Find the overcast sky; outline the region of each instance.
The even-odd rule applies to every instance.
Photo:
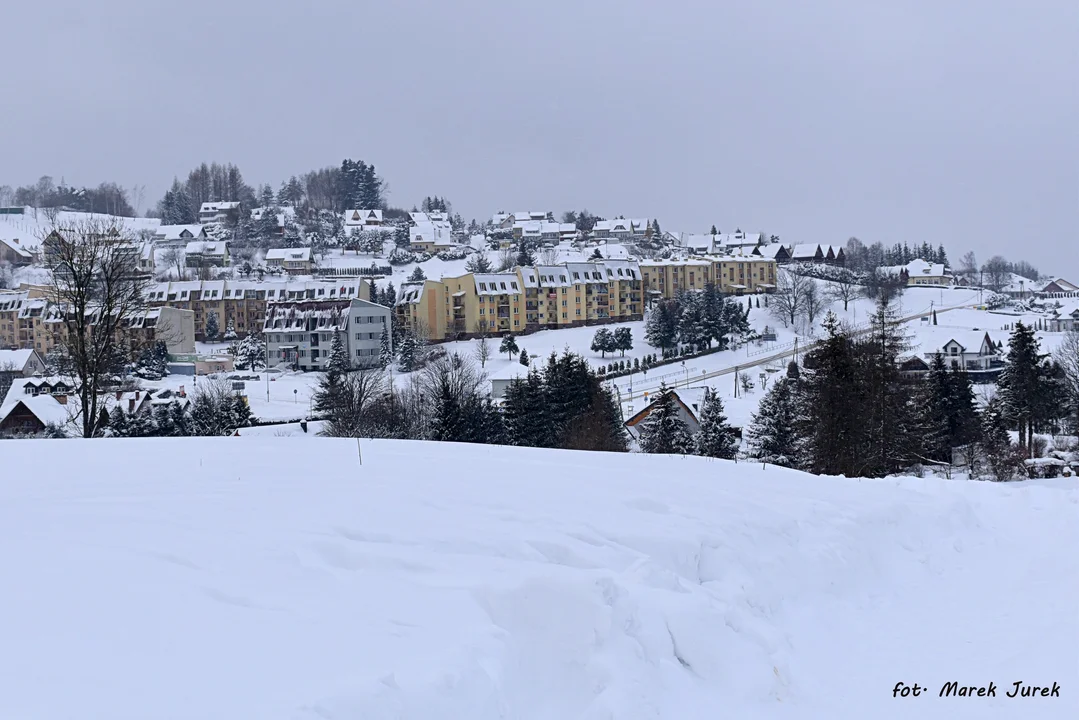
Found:
[[[1079,278],[1079,6],[1077,0],[942,0],[691,1],[602,0],[370,2],[331,0],[278,4],[244,1],[49,0],[5,7],[5,71],[0,74],[0,184],[25,184],[46,173],[74,184],[146,184],[149,206],[173,179],[201,161],[234,161],[250,183],[272,182],[349,157],[372,162],[391,185],[390,203],[410,207],[428,194],[445,195],[466,219],[487,217],[496,210],[587,208],[597,214],[658,217],[665,230],[763,230],[792,242],[943,242],[954,259],[973,248],[983,262],[993,252],[1030,259],[1044,271]]]

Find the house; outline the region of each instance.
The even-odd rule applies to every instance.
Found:
[[[325,369],[330,361],[332,345],[335,337],[339,339],[352,367],[370,366],[377,362],[384,334],[391,343],[391,308],[359,299],[339,300],[308,300],[270,303],[263,327],[270,365],[287,364],[304,371]]]
[[[422,222],[409,227],[410,235],[410,249],[414,252],[426,252],[432,254],[455,247],[450,227],[432,222]]]
[[[383,211],[380,209],[354,209],[344,211],[345,228],[354,228],[383,225]]]
[[[879,268],[877,272],[882,275],[890,275],[896,277],[905,282],[908,287],[923,286],[952,286],[955,281],[954,277],[944,264],[930,263],[921,259],[915,259],[906,265],[896,266],[886,266]]]
[[[790,261],[790,254],[787,248],[780,243],[757,245],[753,250],[753,254],[769,259],[773,260],[778,263],[785,263]]]
[[[1039,289],[1035,291],[1038,296],[1043,297],[1072,297],[1079,296],[1079,287],[1062,278],[1057,277],[1048,281]]]
[[[277,236],[283,236],[286,224],[294,220],[295,216],[295,209],[291,207],[257,207],[250,210],[250,217],[253,222],[261,223],[268,214],[272,213],[274,216],[274,224],[275,228],[273,234]]]
[[[209,266],[224,267],[229,265],[228,243],[223,241],[192,241],[185,246],[185,263],[187,267],[195,268]]]
[[[432,225],[450,232],[452,228],[448,215],[446,213],[433,211],[429,212],[420,212],[414,211],[409,213],[409,218],[411,226],[425,226]]]
[[[970,372],[985,373],[999,370],[1002,366],[1002,350],[1005,343],[994,341],[988,332],[978,331],[944,329],[942,333],[932,333],[920,343],[923,355],[929,366],[936,355],[943,355],[947,367]]]
[[[15,350],[0,350],[0,403],[16,378],[28,377],[45,372],[45,365],[40,355],[34,349],[19,349]]]
[[[4,263],[16,266],[23,266],[31,264],[33,257],[31,252],[22,246],[18,238],[8,238],[0,237],[0,264]]]
[[[1047,323],[1049,332],[1068,332],[1074,330],[1079,331],[1079,299],[1068,298],[1063,301],[1057,300],[1051,310],[1054,316]]]
[[[143,242],[139,247],[139,253],[137,261],[138,274],[146,278],[152,277],[156,269],[155,254],[156,256],[154,242]]]
[[[789,254],[791,262],[808,263],[823,263],[826,255],[819,244],[795,244],[791,249]]]
[[[635,228],[631,221],[624,218],[617,218],[613,220],[607,220],[597,221],[594,225],[592,231],[593,236],[598,239],[606,239],[608,238],[626,241],[644,236],[645,227]]]
[[[75,379],[56,377],[30,377],[26,378],[16,378],[4,396],[0,396],[0,437],[44,434],[49,427],[69,427],[78,413],[77,397],[73,397]]]
[[[678,416],[686,425],[691,434],[698,432],[700,428],[699,416],[706,388],[684,388],[676,390],[668,388],[667,393],[674,396]],[[653,396],[645,395],[650,404],[625,421],[625,425],[630,435],[635,439],[639,438],[641,425],[652,412],[656,404],[662,398],[658,389]]]
[[[206,239],[207,235],[204,226],[197,224],[181,224],[177,225],[160,225],[154,233],[154,243],[170,247],[185,247],[189,242]]]
[[[205,202],[200,206],[199,215],[199,222],[205,224],[219,222],[225,222],[231,218],[235,220],[239,210],[240,202]]]
[[[266,263],[269,267],[281,268],[290,275],[310,275],[312,270],[311,247],[298,248],[272,249],[267,252]]]

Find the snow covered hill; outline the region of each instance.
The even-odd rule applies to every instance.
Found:
[[[12,441],[0,444],[0,565],[4,570],[0,713],[3,718],[453,719],[836,718],[1066,718],[1079,710],[1079,557],[1079,490],[1073,481],[1003,485],[916,479],[868,481],[813,477],[776,468],[692,458],[597,454],[460,445],[252,437],[190,440]],[[938,698],[939,688],[946,682],[1002,687],[997,698]],[[1003,693],[1016,681],[1061,686],[1061,698],[1009,698]],[[892,699],[899,681],[930,688],[927,696]]]

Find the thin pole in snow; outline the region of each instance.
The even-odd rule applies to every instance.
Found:
[[[359,461],[359,463],[362,467],[362,455],[360,438],[357,438],[357,449]]]

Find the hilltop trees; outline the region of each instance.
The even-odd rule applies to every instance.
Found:
[[[724,412],[722,401],[716,392],[711,388],[707,388],[700,414],[700,428],[695,439],[695,450],[697,455],[726,459],[734,459],[737,450],[738,440],[735,430],[731,427]]]

